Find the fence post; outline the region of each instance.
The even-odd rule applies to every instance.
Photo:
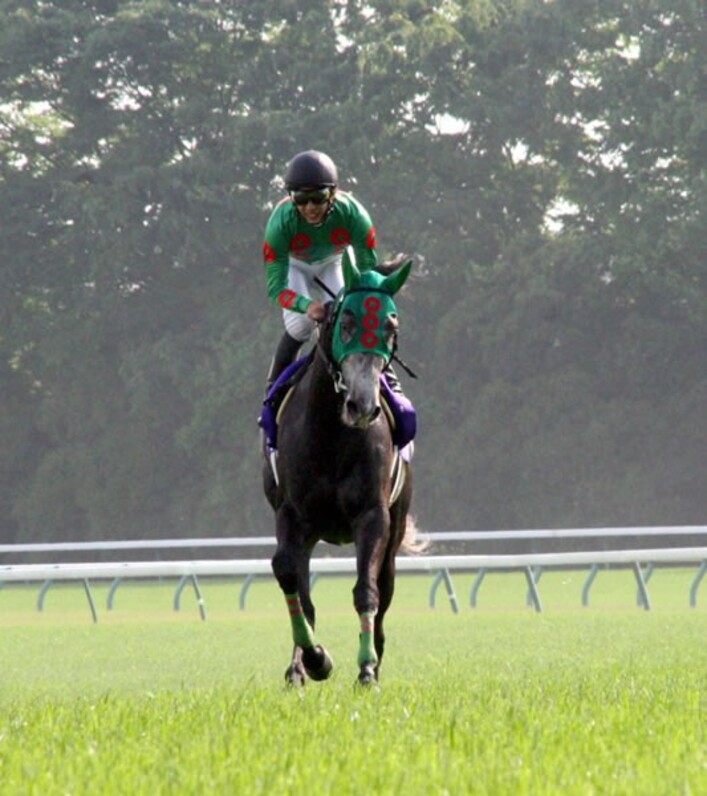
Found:
[[[478,592],[486,574],[486,568],[481,568],[478,573],[471,590],[470,595],[470,603],[471,607],[476,607],[477,601]]]
[[[639,563],[635,562],[632,566],[637,582],[640,596],[640,602],[646,610],[651,610],[651,605],[647,589],[645,580]]]
[[[697,593],[701,582],[707,571],[707,561],[704,561],[701,565],[690,589],[690,607],[697,607]]]
[[[529,589],[529,596],[537,613],[542,612],[542,607],[539,593],[537,589],[537,582],[534,576],[533,568],[529,566],[524,569]]]
[[[459,608],[458,603],[451,578],[447,569],[442,569],[436,575],[431,588],[429,604],[431,608],[435,608],[436,592],[440,584],[444,582],[450,603],[452,609],[454,613],[459,613]]]
[[[589,604],[589,592],[594,581],[600,569],[600,564],[593,564],[590,569],[590,571],[582,591],[582,605],[586,608]]]

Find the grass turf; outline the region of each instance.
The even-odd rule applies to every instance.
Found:
[[[403,577],[387,621],[388,643],[380,692],[362,693],[354,688],[358,623],[350,604],[350,585],[340,578],[322,579],[313,592],[319,608],[318,634],[338,664],[332,680],[292,693],[281,684],[290,646],[285,605],[271,582],[253,587],[247,611],[239,612],[234,584],[203,584],[210,619],[204,623],[185,593],[181,612],[172,611],[173,585],[127,585],[119,590],[114,611],[105,611],[105,586],[95,589],[101,620],[93,626],[80,587],[61,587],[48,594],[44,612],[34,611],[35,590],[8,588],[0,592],[0,777],[3,794],[321,793],[666,794],[707,792],[707,613],[686,607],[691,575],[684,571],[659,571],[650,582],[655,609],[649,613],[635,607],[635,588],[628,573],[602,573],[590,608],[580,608],[581,573],[550,573],[540,581],[546,611],[539,615],[524,607],[525,587],[520,574],[489,578],[480,593],[480,608],[452,614],[440,594],[436,611],[427,607],[429,579]],[[471,579],[454,578],[461,604],[465,602]]]

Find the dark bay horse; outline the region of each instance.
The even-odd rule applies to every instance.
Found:
[[[264,489],[276,516],[277,549],[272,560],[273,572],[287,600],[295,649],[285,677],[291,685],[304,685],[306,679],[327,680],[333,669],[332,657],[315,639],[315,609],[310,596],[310,556],[318,540],[339,544],[356,544],[357,576],[353,590],[354,607],[360,619],[358,682],[362,685],[376,685],[385,644],[383,621],[393,597],[396,554],[402,545],[414,546],[406,534],[414,536],[414,525],[407,517],[412,495],[412,475],[409,463],[400,458],[392,440],[391,423],[381,405],[380,376],[395,351],[398,320],[393,296],[407,279],[411,263],[386,276],[374,271],[362,273],[344,256],[345,289],[329,307],[327,318],[320,326],[314,358],[280,410],[276,470],[266,461],[264,468]],[[392,473],[404,474],[402,489]]]

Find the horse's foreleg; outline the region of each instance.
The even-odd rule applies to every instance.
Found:
[[[288,610],[294,647],[291,662],[285,674],[286,680],[292,685],[304,685],[305,674],[315,680],[327,679],[332,672],[333,662],[324,648],[316,644],[314,635],[315,613],[309,590],[309,551],[301,547],[280,543],[272,561],[273,571],[284,594]]]
[[[304,685],[304,674],[316,681],[328,679],[333,670],[333,660],[329,654],[323,646],[316,644],[314,634],[314,607],[310,600],[307,586],[303,597],[306,603],[304,608],[299,594],[285,594],[291,623],[294,645],[292,662],[286,673],[286,678],[292,685]]]
[[[299,593],[290,593],[284,592],[289,614],[294,645],[305,649],[313,647],[315,643],[313,626],[315,622],[309,620],[305,614],[301,601]]]

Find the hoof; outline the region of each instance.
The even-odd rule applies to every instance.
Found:
[[[331,676],[333,669],[333,661],[331,657],[324,647],[318,645],[312,648],[303,650],[302,655],[302,662],[307,675],[314,681],[322,681],[327,679]]]
[[[301,665],[292,664],[287,669],[285,673],[285,680],[288,686],[295,688],[304,687],[306,681],[305,670]]]
[[[379,691],[378,675],[376,665],[371,663],[366,663],[361,666],[358,677],[357,685],[364,688],[372,688]]]

